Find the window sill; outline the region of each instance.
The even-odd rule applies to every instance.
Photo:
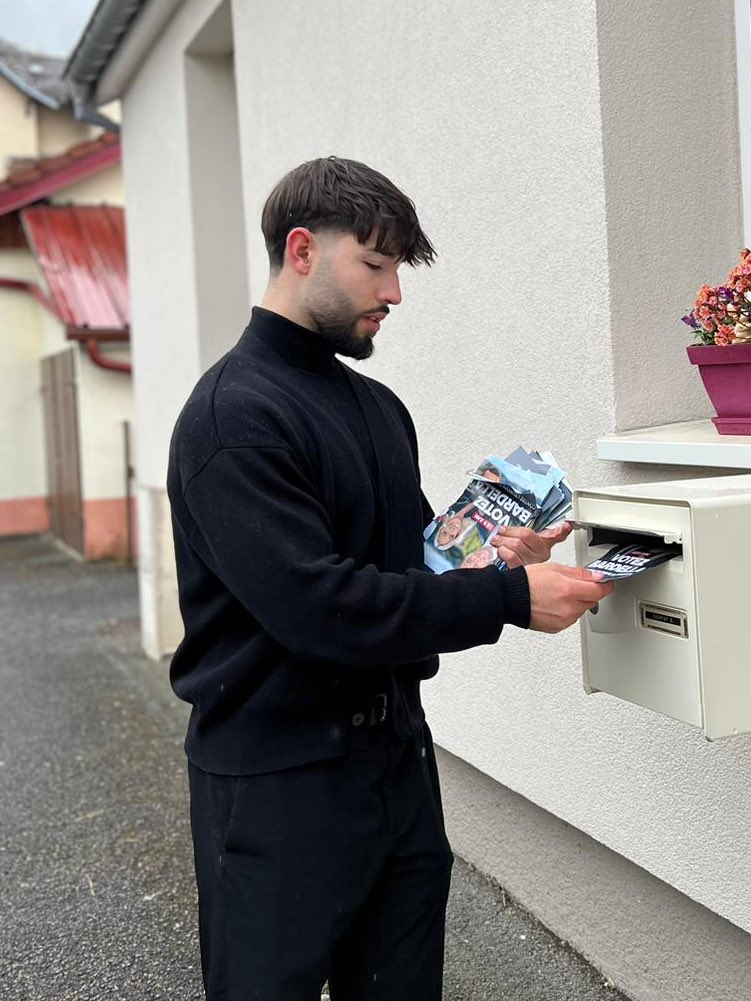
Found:
[[[597,440],[597,458],[625,462],[685,465],[740,469],[751,469],[751,436],[729,435],[719,435],[710,420],[702,420],[645,428],[606,435]]]

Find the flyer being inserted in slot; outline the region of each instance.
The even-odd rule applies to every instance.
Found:
[[[620,544],[613,547],[603,556],[589,563],[587,569],[599,571],[606,579],[615,580],[626,578],[653,568],[679,555],[680,550],[676,547],[668,547],[656,543],[652,545],[640,543],[641,544]]]

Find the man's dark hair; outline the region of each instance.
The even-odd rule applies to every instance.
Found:
[[[306,162],[289,172],[274,188],[264,206],[261,224],[272,269],[280,269],[283,265],[287,234],[295,227],[304,227],[312,231],[327,229],[349,232],[361,243],[366,243],[371,234],[376,233],[375,251],[401,259],[412,266],[422,263],[430,265],[435,257],[435,250],[420,226],[412,201],[385,176],[361,162],[331,156]]]

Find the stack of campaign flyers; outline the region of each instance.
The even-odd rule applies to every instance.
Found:
[[[501,526],[526,526],[538,532],[564,519],[571,509],[572,492],[554,457],[548,452],[527,451],[519,447],[504,459],[491,455],[486,457],[475,470],[469,472],[469,484],[452,505],[433,519],[424,531],[425,564],[438,575],[451,569],[481,567],[493,564],[504,570],[505,564],[499,560],[491,540]]]

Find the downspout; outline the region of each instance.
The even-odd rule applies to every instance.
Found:
[[[26,291],[45,307],[54,317],[62,322],[62,318],[59,313],[54,303],[37,284],[31,281],[21,279],[0,277],[0,288],[6,288],[15,290]]]
[[[128,374],[132,374],[132,367],[131,363],[108,358],[102,353],[99,344],[100,338],[92,336],[85,339],[86,352],[94,364],[104,369]]]
[[[103,128],[108,131],[118,135],[120,134],[120,125],[111,119],[97,111],[88,101],[77,94],[77,87],[71,84],[71,89],[73,93],[73,102],[74,118],[78,121],[82,121]]]

